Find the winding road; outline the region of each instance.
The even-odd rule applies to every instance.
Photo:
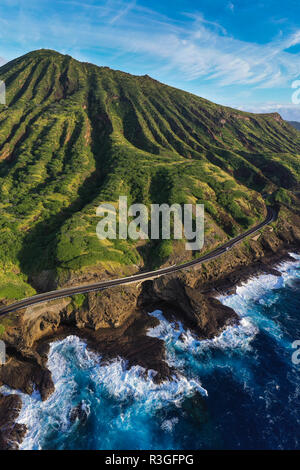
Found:
[[[40,303],[43,303],[52,300],[70,296],[76,294],[80,294],[97,291],[116,286],[144,281],[148,279],[152,279],[198,265],[218,257],[232,248],[243,240],[261,229],[272,222],[276,219],[276,211],[268,206],[266,219],[262,222],[244,233],[232,239],[226,243],[203,256],[183,264],[168,267],[156,270],[136,274],[129,277],[99,282],[92,284],[62,289],[40,294],[27,298],[4,307],[0,308],[0,316]]]

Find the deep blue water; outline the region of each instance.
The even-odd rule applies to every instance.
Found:
[[[146,379],[141,368],[137,367],[127,370],[125,361],[117,358],[110,364],[101,365],[101,358],[88,351],[84,343],[74,336],[52,344],[48,362],[56,385],[56,392],[43,404],[37,393],[30,397],[22,395],[24,405],[19,421],[28,425],[28,433],[21,447],[28,449],[196,449],[299,449],[300,429],[300,366],[292,363],[292,343],[300,338],[300,258],[294,263],[285,263],[280,266],[281,277],[266,275],[252,280],[237,290],[237,294],[221,298],[223,303],[234,308],[241,318],[240,326],[230,327],[217,338],[209,341],[196,341],[189,332],[167,322],[160,311],[152,313],[160,319],[160,325],[147,334],[164,338],[169,360],[179,371],[179,378],[158,386],[152,380],[150,372]],[[81,419],[70,420],[71,412],[79,404],[82,410]]]

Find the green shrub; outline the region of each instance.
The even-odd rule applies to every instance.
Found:
[[[77,294],[72,297],[72,302],[74,306],[78,309],[82,307],[86,299],[86,295],[84,294]]]

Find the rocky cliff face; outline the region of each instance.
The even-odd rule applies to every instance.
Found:
[[[210,338],[216,335],[231,322],[237,321],[237,315],[232,310],[225,307],[215,298],[220,289],[230,289],[235,284],[242,281],[254,273],[272,270],[270,264],[283,256],[287,256],[288,250],[300,244],[300,217],[282,208],[277,223],[272,227],[265,227],[262,232],[218,258],[198,267],[138,284],[118,287],[86,295],[78,305],[75,299],[68,298],[54,301],[50,303],[38,305],[8,317],[3,338],[7,344],[9,361],[0,371],[0,381],[15,388],[30,392],[27,379],[30,375],[45,400],[48,395],[47,389],[51,389],[51,380],[46,371],[46,350],[41,348],[41,344],[71,329],[75,329],[80,335],[92,338],[94,343],[102,338],[118,338],[131,328],[135,320],[145,318],[145,324],[150,321],[146,313],[156,306],[172,314],[190,328],[201,338]],[[145,337],[145,329],[139,328],[139,329]]]
[[[86,340],[90,348],[98,352],[105,358],[120,356],[125,358],[130,366],[137,363],[146,369],[154,369],[157,373],[156,380],[164,380],[174,373],[165,361],[164,343],[158,339],[147,336],[147,329],[156,325],[158,321],[146,313],[158,308],[162,309],[165,315],[181,322],[200,338],[213,338],[228,325],[238,321],[238,316],[233,310],[222,305],[215,296],[221,291],[229,291],[238,283],[255,274],[262,272],[276,272],[271,265],[287,256],[290,250],[300,248],[300,217],[296,213],[292,213],[283,207],[280,211],[278,221],[274,226],[264,228],[262,232],[218,258],[195,269],[189,270],[148,281],[140,284],[118,287],[86,295],[79,306],[74,299],[68,298],[36,306],[13,315],[12,322],[8,321],[3,338],[7,345],[7,363],[0,367],[0,385],[4,384],[30,394],[35,387],[41,394],[41,399],[46,400],[53,391],[54,387],[47,365],[47,354],[50,341],[75,333]]]
[[[108,358],[119,355],[127,359],[129,365],[136,364],[157,371],[157,380],[165,379],[173,372],[165,361],[164,345],[159,339],[147,337],[147,329],[158,322],[146,313],[159,306],[167,315],[181,321],[200,338],[211,338],[232,322],[239,321],[236,313],[220,304],[216,297],[219,289],[228,289],[253,273],[270,270],[270,263],[286,255],[288,250],[298,245],[300,240],[299,199],[299,166],[300,134],[277,114],[257,115],[227,108],[159,83],[147,76],[139,77],[80,62],[52,51],[42,50],[25,55],[0,68],[0,77],[7,85],[7,106],[0,106],[0,216],[1,236],[0,259],[0,302],[33,295],[34,291],[47,291],[63,286],[75,285],[131,274],[142,268],[184,262],[192,256],[180,243],[158,244],[123,241],[99,240],[96,235],[96,208],[105,201],[117,202],[119,195],[128,195],[129,201],[147,204],[205,203],[205,250],[210,250],[262,219],[266,212],[266,202],[282,203],[278,222],[223,256],[196,269],[135,285],[111,289],[77,298],[64,299],[18,312],[0,320],[0,335],[7,345],[7,363],[0,367],[0,383],[29,394],[37,388],[45,401],[55,389],[47,365],[48,342],[71,333],[85,338],[91,348]],[[15,398],[0,400],[0,434],[2,409],[17,410],[19,405]],[[19,438],[12,437],[14,447]],[[7,416],[16,417],[13,411]]]
[[[0,450],[16,450],[21,442],[26,432],[26,426],[19,424],[15,423],[21,409],[22,403],[21,398],[15,395],[4,396],[0,394]]]

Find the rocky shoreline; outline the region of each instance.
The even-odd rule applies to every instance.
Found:
[[[295,216],[296,224],[283,224],[282,229],[276,233],[266,227],[259,240],[250,239],[249,246],[238,246],[233,250],[197,269],[193,269],[151,280],[146,281],[139,285],[131,285],[110,289],[97,293],[88,294],[80,307],[70,298],[52,302],[51,304],[39,305],[13,315],[12,326],[7,327],[3,338],[7,345],[7,363],[0,367],[0,385],[4,384],[13,389],[31,394],[35,388],[40,392],[41,400],[45,400],[54,392],[54,386],[50,372],[47,368],[49,343],[72,334],[85,340],[89,348],[101,355],[104,361],[120,356],[127,360],[128,367],[138,364],[146,370],[152,369],[157,372],[156,381],[168,380],[174,372],[166,362],[164,343],[160,339],[147,336],[147,330],[157,324],[158,320],[147,313],[159,308],[167,318],[180,321],[200,339],[212,338],[219,334],[227,326],[238,322],[238,315],[230,308],[223,305],[216,297],[222,293],[233,293],[236,286],[252,277],[264,273],[279,274],[274,267],[281,261],[291,259],[288,252],[300,250],[300,218]],[[17,448],[26,432],[25,428],[15,423],[21,408],[21,398],[17,395],[0,396],[0,448],[5,449]]]
[[[19,415],[22,406],[22,402],[21,398],[17,395],[12,395],[4,396],[0,394],[0,450],[17,450],[19,445],[22,441],[26,433],[26,426],[15,422]]]

